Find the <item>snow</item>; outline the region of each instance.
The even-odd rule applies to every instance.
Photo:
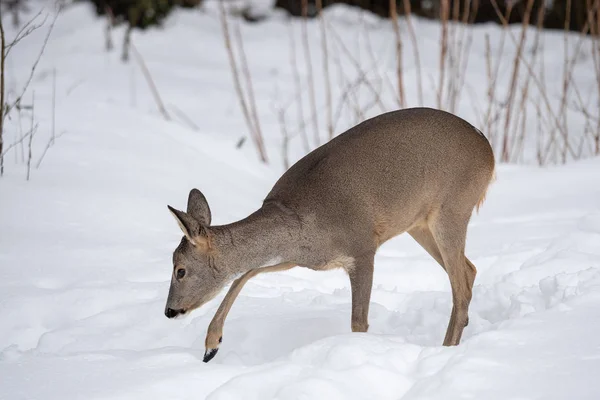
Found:
[[[208,199],[215,224],[235,221],[256,209],[281,172],[279,126],[273,109],[294,90],[288,64],[278,66],[275,60],[288,58],[287,20],[278,13],[262,24],[242,26],[271,164],[260,165],[249,142],[237,150],[234,144],[247,133],[232,86],[214,3],[202,11],[176,11],[162,29],[134,34],[133,41],[145,59],[169,111],[179,107],[201,129],[193,130],[179,117],[167,122],[160,116],[136,63],[121,64],[119,51],[104,53],[103,25],[84,4],[69,7],[59,18],[26,100],[35,92],[35,118],[40,124],[32,145],[35,165],[51,135],[52,72],[56,70],[56,141],[28,182],[20,146],[6,156],[6,171],[0,185],[0,399],[307,399],[444,399],[467,398],[504,399],[596,399],[600,387],[600,158],[549,167],[499,165],[485,204],[471,221],[466,252],[478,269],[469,322],[460,347],[441,347],[451,308],[449,281],[443,270],[406,234],[386,243],[377,255],[368,334],[350,333],[350,284],[343,271],[316,272],[300,269],[257,276],[246,285],[227,319],[221,350],[209,364],[202,363],[205,331],[224,293],[182,320],[168,320],[163,314],[171,271],[171,256],[181,234],[165,205],[183,208],[190,188],[199,187]],[[44,39],[44,27],[11,51],[7,84],[13,92],[23,83]],[[338,6],[327,13],[344,37],[351,41],[356,11]],[[485,68],[481,61],[483,35],[475,35],[471,85],[484,93]],[[548,82],[561,75],[551,60],[562,60],[561,45],[546,48]],[[421,42],[436,40],[439,31],[434,22],[418,20]],[[374,17],[363,17],[376,38],[392,37],[389,28],[376,28]],[[7,122],[7,144],[21,134],[17,117]],[[478,122],[469,101],[461,103],[460,114],[474,123]],[[355,122],[349,111],[340,118],[338,133]],[[491,25],[474,28],[490,34],[495,47],[498,28]],[[393,55],[381,40],[378,47],[392,69]],[[298,137],[292,142],[292,160],[303,154]],[[593,87],[595,77],[589,72],[574,78]],[[434,72],[437,64],[433,53],[421,62]],[[27,130],[29,114],[25,113],[20,127]],[[579,71],[590,71],[591,60],[587,59]],[[430,89],[426,93],[430,105],[435,95]],[[416,93],[409,78],[407,93]],[[124,29],[114,31],[116,44]],[[562,36],[548,32],[548,41]],[[321,64],[315,52],[314,69]]]

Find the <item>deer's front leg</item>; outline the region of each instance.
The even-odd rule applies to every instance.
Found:
[[[367,332],[369,326],[368,319],[369,306],[373,279],[374,261],[374,255],[355,258],[354,266],[348,271],[350,279],[352,296],[352,309],[351,326],[353,332]]]
[[[205,342],[205,354],[203,359],[204,363],[210,361],[216,354],[222,341],[223,328],[225,320],[235,300],[248,280],[258,274],[265,272],[270,272],[281,271],[293,268],[296,264],[284,263],[271,266],[250,270],[233,282],[230,288],[209,325]]]

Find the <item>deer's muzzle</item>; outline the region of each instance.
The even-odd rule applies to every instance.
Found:
[[[176,316],[185,314],[185,310],[183,309],[178,309],[166,308],[165,313],[166,317],[170,319],[176,317]]]

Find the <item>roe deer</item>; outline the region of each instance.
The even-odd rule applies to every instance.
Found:
[[[493,176],[495,163],[490,144],[480,131],[455,115],[435,109],[415,108],[386,113],[363,122],[306,155],[282,175],[257,211],[244,219],[227,225],[211,226],[211,213],[205,197],[196,189],[190,191],[186,213],[168,206],[185,235],[173,255],[174,268],[165,313],[170,318],[189,312],[213,298],[227,283],[236,278],[207,329],[205,363],[214,357],[222,340],[224,321],[235,299],[247,281],[258,273],[284,270],[297,266],[318,270],[342,268],[349,274],[352,299],[351,329],[355,332],[367,332],[375,253],[380,245],[395,236],[407,231],[447,272],[451,283],[453,306],[443,345],[458,345],[464,328],[468,323],[468,309],[477,268],[464,255],[467,226],[474,208],[480,205]]]

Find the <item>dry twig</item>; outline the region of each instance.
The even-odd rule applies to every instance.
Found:
[[[396,7],[396,0],[389,0],[390,16],[391,19],[395,37],[395,42],[397,69],[397,85],[399,105],[400,109],[405,107],[405,99],[403,78],[402,63],[402,42],[399,29],[398,18]]]
[[[262,137],[258,136],[255,130],[247,103],[246,102],[240,80],[236,61],[231,44],[231,40],[229,32],[228,23],[223,0],[219,1],[221,22],[225,45],[229,59],[234,85],[246,123],[260,158],[263,162],[267,163],[268,161]]]
[[[302,31],[304,55],[306,64],[307,76],[308,81],[309,99],[312,112],[312,122],[314,133],[315,146],[320,146],[320,137],[319,133],[315,93],[314,86],[313,73],[311,57],[308,37],[307,24],[308,0],[302,0]]]

